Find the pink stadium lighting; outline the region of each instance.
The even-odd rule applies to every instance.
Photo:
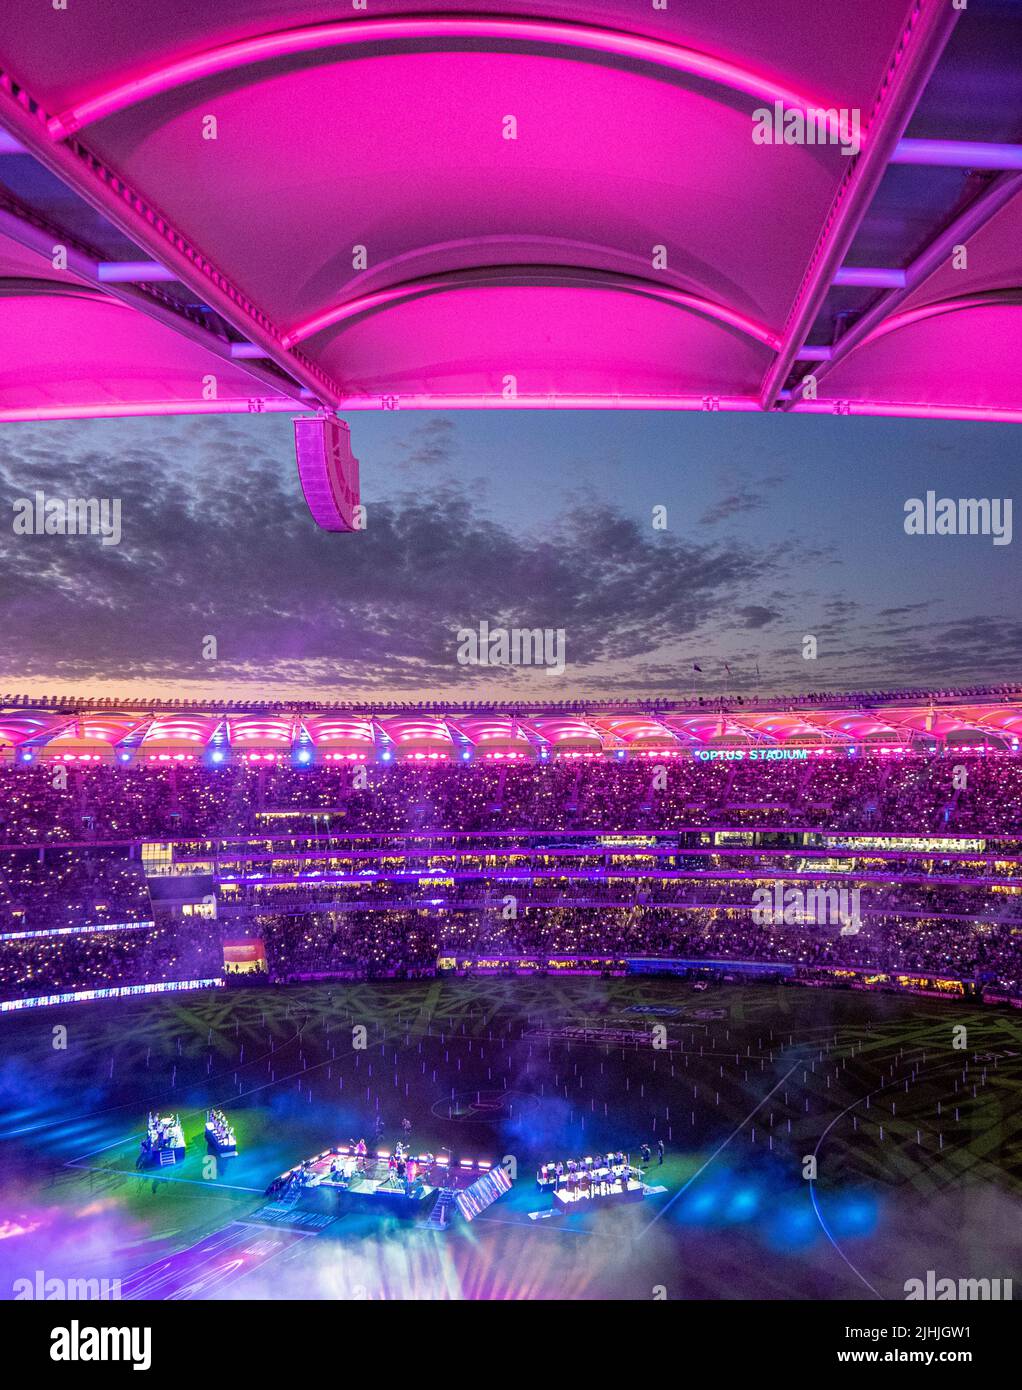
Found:
[[[461,289],[502,288],[513,281],[513,274],[506,266],[491,272],[463,272],[444,278],[422,279],[362,296],[333,307],[294,327],[282,339],[283,347],[290,349],[325,329],[359,315],[425,294],[448,293]],[[611,288],[642,295],[698,313],[734,328],[775,351],[780,347],[780,338],[764,326],[719,303],[674,289],[658,286],[636,277],[614,275],[606,272],[593,272],[593,279],[568,281],[567,287],[581,290]],[[525,265],[518,272],[520,277],[539,276],[543,267]]]
[[[140,74],[51,118],[47,126],[51,138],[59,141],[90,124],[145,101],[203,79],[256,64],[315,52],[390,42],[480,41],[490,43],[512,42],[549,45],[641,61],[718,84],[761,101],[778,102],[797,110],[832,108],[833,102],[813,99],[748,68],[704,52],[611,29],[553,21],[461,16],[422,16],[313,25],[242,40]]]
[[[1022,423],[1022,409],[958,405],[942,405],[914,403],[898,403],[857,400],[842,400],[838,398],[829,400],[821,399],[810,402],[800,400],[792,409],[796,413],[834,414],[839,407],[843,414],[894,418],[959,420],[996,423]]]
[[[712,405],[706,395],[653,395],[588,393],[532,395],[524,393],[509,399],[495,392],[490,394],[467,394],[413,393],[396,397],[401,409],[420,410],[528,410],[532,409],[551,410],[657,410],[700,411],[715,408],[732,412],[758,412],[762,409],[758,398],[749,396],[716,396]],[[337,409],[346,413],[353,411],[380,411],[382,396],[365,394],[338,398]]]
[[[69,404],[58,406],[0,407],[0,423],[27,423],[53,420],[152,417],[211,414],[250,414],[257,405],[259,413],[276,412],[299,414],[305,409],[299,401],[286,397],[275,399],[270,397],[214,400],[186,399],[172,401],[89,404]]]

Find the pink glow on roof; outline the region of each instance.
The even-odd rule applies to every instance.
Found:
[[[289,717],[251,714],[253,715],[228,716],[228,722],[231,745],[245,748],[270,744],[290,744],[292,735],[292,721]]]
[[[442,718],[424,715],[420,716],[411,715],[387,717],[378,721],[394,744],[416,747],[423,745],[451,746],[453,742],[452,735]]]
[[[373,745],[374,735],[371,719],[364,717],[340,716],[304,716],[302,722],[313,743],[318,746],[325,746],[333,744],[358,745]]]
[[[66,273],[53,270],[44,229],[60,217],[61,203],[0,216],[0,271],[38,285],[0,298],[0,331],[6,347],[0,421],[332,409],[762,409],[1014,422],[1022,421],[1022,300],[1018,293],[1022,191],[1009,192],[969,234],[970,268],[960,274],[916,245],[886,269],[906,283],[852,346],[818,330],[817,313],[836,277],[856,278],[848,254],[892,162],[982,163],[1003,133],[965,141],[945,100],[946,132],[934,126],[931,77],[947,55],[957,12],[944,0],[744,0],[645,10],[625,0],[545,0],[537,14],[527,0],[452,0],[442,14],[425,12],[426,0],[374,0],[372,17],[338,12],[324,0],[179,0],[129,24],[114,0],[89,0],[54,20],[45,6],[13,6],[0,35],[0,67],[22,91],[0,83],[0,116],[14,160],[40,160],[130,243],[118,264],[74,246]],[[832,143],[759,146],[752,140],[752,110],[780,103],[786,112],[861,110],[860,145],[851,159]],[[798,355],[808,340],[826,347],[818,400],[798,400]],[[178,308],[131,283],[150,264]],[[226,340],[199,321],[204,304],[231,326]],[[219,121],[216,142],[196,137],[208,113]],[[366,268],[352,265],[352,242],[368,241]],[[1019,163],[1018,148],[1000,146],[1001,168]],[[507,111],[519,122],[514,141],[500,132]],[[918,225],[946,225],[926,204]],[[908,128],[920,108],[928,129]]]
[[[541,716],[527,717],[521,721],[526,727],[533,730],[555,746],[582,743],[602,745],[602,738],[598,730],[584,719],[558,715],[550,716]]]
[[[942,704],[883,701],[877,709],[811,708],[688,712],[674,710],[655,717],[638,712],[580,714],[538,710],[513,715],[496,710],[391,713],[323,712],[237,710],[227,713],[154,709],[144,714],[126,711],[57,712],[45,709],[0,713],[0,742],[13,748],[33,738],[43,759],[48,747],[64,748],[85,743],[109,751],[119,744],[140,744],[143,755],[153,749],[184,748],[199,755],[228,729],[239,756],[279,757],[298,747],[320,748],[326,758],[366,758],[368,754],[450,756],[456,735],[464,735],[482,756],[490,749],[538,758],[543,747],[606,755],[622,749],[634,753],[681,752],[716,747],[828,746],[834,749],[887,745],[905,749],[911,739],[956,739],[988,731],[992,738],[1014,737],[1022,731],[1022,708],[1017,704],[981,702]]]
[[[521,745],[525,748],[529,747],[529,740],[515,720],[508,716],[480,714],[479,715],[455,716],[449,721],[452,726],[467,737],[471,743],[476,745],[503,746]]]
[[[763,101],[779,101],[790,108],[829,107],[830,101],[811,98],[733,62],[675,44],[609,29],[543,20],[428,15],[410,18],[360,19],[294,29],[243,40],[204,53],[200,53],[137,76],[87,100],[51,119],[48,126],[53,139],[62,139],[87,125],[144,101],[206,78],[269,61],[322,51],[389,42],[436,42],[446,40],[541,44],[632,59],[709,81]]]

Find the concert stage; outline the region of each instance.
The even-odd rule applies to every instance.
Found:
[[[139,1157],[137,1161],[138,1166],[166,1166],[185,1159],[186,1145],[180,1120],[176,1115],[160,1117],[151,1112],[148,1117],[146,1133],[141,1143]]]
[[[609,1205],[642,1201],[646,1191],[641,1170],[631,1164],[629,1156],[621,1151],[603,1155],[589,1156],[564,1162],[543,1164],[537,1172],[537,1184],[542,1191],[552,1193],[554,1209],[564,1213],[583,1211]]]
[[[553,1209],[569,1214],[592,1210],[600,1207],[638,1202],[643,1200],[646,1188],[640,1180],[629,1178],[625,1184],[619,1183],[613,1186],[591,1186],[587,1188],[579,1187],[558,1190],[553,1193]]]
[[[324,1152],[281,1175],[267,1188],[267,1195],[307,1210],[338,1214],[354,1211],[365,1213],[385,1213],[408,1219],[425,1218],[440,1192],[456,1193],[470,1186],[491,1169],[490,1163],[463,1160],[456,1164],[445,1155],[424,1154],[410,1159],[403,1178],[391,1164],[389,1153],[358,1155],[345,1145]]]
[[[237,1145],[235,1133],[221,1111],[209,1111],[205,1128],[206,1143],[210,1151],[218,1157],[232,1157],[237,1155]]]

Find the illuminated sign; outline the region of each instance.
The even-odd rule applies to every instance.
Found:
[[[733,761],[747,760],[753,761],[802,760],[808,759],[808,749],[771,749],[742,749],[696,750],[693,755],[697,759],[704,761],[714,761],[718,760]]]

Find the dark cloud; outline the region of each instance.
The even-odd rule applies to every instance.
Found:
[[[737,618],[741,620],[742,626],[748,629],[760,629],[776,621],[781,615],[774,610],[760,605],[747,605],[736,608],[735,613]]]
[[[456,630],[486,620],[492,625],[564,629],[572,671],[637,661],[690,636],[707,621],[726,626],[732,605],[751,595],[777,562],[772,554],[653,533],[611,505],[570,509],[540,537],[520,536],[487,517],[456,484],[438,479],[383,502],[369,502],[366,532],[349,536],[325,534],[313,525],[299,495],[292,463],[260,449],[227,422],[216,432],[186,432],[194,464],[183,466],[181,450],[74,451],[73,436],[6,435],[0,445],[0,492],[6,505],[41,488],[48,496],[66,496],[73,476],[76,495],[121,499],[123,539],[115,548],[90,537],[21,537],[0,530],[0,584],[4,585],[7,670],[70,688],[97,677],[124,681],[215,681],[260,687],[313,683],[339,691],[459,689],[495,675],[455,664]],[[200,656],[205,636],[218,639],[215,667]]]
[[[451,462],[455,454],[456,434],[453,422],[446,417],[433,417],[413,427],[407,440],[398,445],[399,461],[402,467],[409,469],[429,468],[435,470]]]
[[[299,490],[291,448],[273,446],[239,421],[171,423],[107,437],[73,424],[10,428],[0,436],[0,613],[3,619],[5,688],[72,692],[104,687],[112,692],[373,698],[574,698],[719,691],[727,661],[732,692],[871,688],[1017,679],[1022,648],[1022,619],[992,616],[963,582],[933,601],[891,603],[849,552],[836,584],[827,547],[758,526],[754,542],[714,538],[713,518],[757,509],[780,476],[735,485],[699,525],[662,533],[615,503],[573,504],[532,532],[490,513],[463,475],[457,425],[443,418],[415,422],[389,448],[388,463],[405,488],[373,500],[378,471],[365,469],[368,529],[351,536],[324,534],[313,525]],[[457,628],[491,625],[565,629],[568,671],[564,677],[457,665]],[[121,499],[122,544],[104,548],[95,538],[14,536],[11,502],[35,492]],[[804,633],[819,637],[819,660],[802,660]],[[217,638],[219,661],[202,660],[203,638]],[[954,619],[936,620],[954,605]]]
[[[714,525],[738,515],[763,509],[770,504],[769,491],[784,482],[782,475],[768,475],[754,480],[742,480],[704,512],[700,520],[701,525]]]

